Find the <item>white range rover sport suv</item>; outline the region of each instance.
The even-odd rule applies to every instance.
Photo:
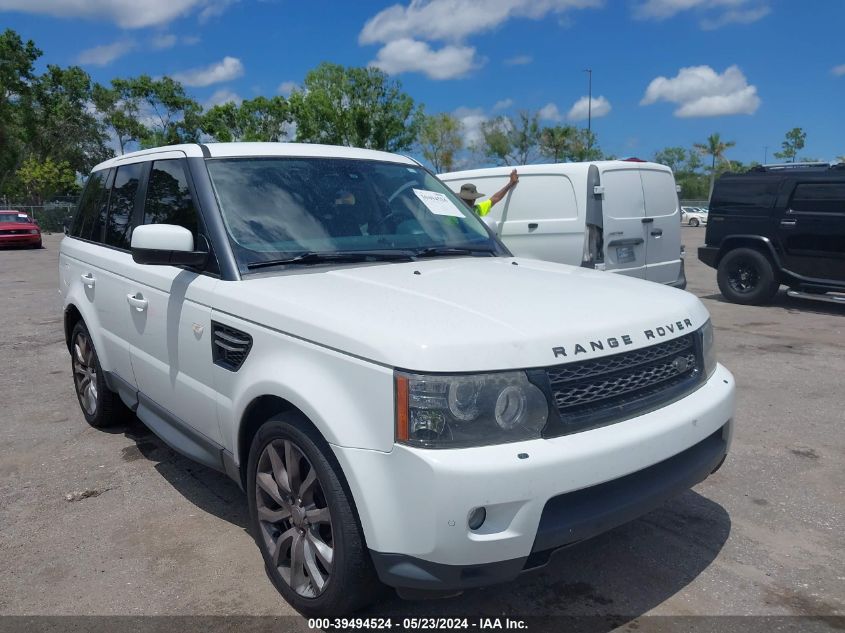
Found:
[[[677,289],[578,267],[514,257],[448,188],[413,159],[377,151],[303,144],[236,143],[172,146],[132,153],[101,163],[91,173],[60,255],[60,286],[75,389],[86,421],[98,428],[120,420],[118,408],[127,406],[165,443],[206,466],[226,473],[246,491],[253,534],[274,584],[288,602],[306,615],[337,615],[368,604],[385,584],[407,597],[437,596],[512,579],[548,561],[551,552],[630,521],[706,478],[722,464],[730,446],[734,411],[734,379],[715,359],[709,314],[697,297]]]

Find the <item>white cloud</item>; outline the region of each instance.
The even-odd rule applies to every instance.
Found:
[[[831,69],[832,74],[838,77],[841,76],[845,76],[845,64],[841,64],[836,66]]]
[[[761,102],[755,86],[749,85],[743,73],[737,66],[733,65],[720,74],[708,66],[682,67],[674,78],[658,77],[651,81],[640,104],[649,105],[662,100],[680,105],[674,114],[678,117],[702,117],[738,114],[753,114],[758,109]]]
[[[193,69],[186,71],[174,74],[172,78],[187,86],[196,87],[202,87],[231,80],[239,77],[244,74],[244,67],[241,61],[235,57],[226,56],[220,61],[205,67]]]
[[[493,111],[498,111],[505,110],[511,107],[514,103],[512,99],[508,98],[496,102],[493,107]]]
[[[277,89],[278,93],[286,97],[290,96],[290,94],[298,88],[298,84],[293,81],[285,81],[280,84]]]
[[[422,72],[432,79],[442,80],[462,77],[475,67],[483,64],[483,60],[477,59],[475,55],[476,51],[474,47],[455,45],[447,45],[437,50],[432,49],[428,43],[407,38],[403,38],[389,42],[379,50],[375,59],[369,64],[381,69],[390,74],[397,74],[405,72]]]
[[[178,39],[176,35],[169,33],[161,33],[153,36],[150,43],[153,48],[158,50],[162,50],[171,48],[177,44]]]
[[[96,46],[85,50],[80,53],[77,58],[78,63],[87,65],[104,66],[133,50],[137,46],[133,40],[120,40],[111,44]]]
[[[634,8],[634,17],[641,19],[665,20],[683,12],[693,10],[701,17],[700,24],[703,29],[710,30],[731,24],[748,24],[758,21],[770,13],[770,8],[767,0],[646,0]]]
[[[132,29],[166,24],[199,8],[203,11],[221,11],[230,4],[229,0],[143,0],[142,4],[135,0],[0,0],[0,11],[16,11],[62,18],[82,18],[111,21],[123,28]]]
[[[216,105],[222,105],[228,103],[232,103],[239,105],[243,99],[236,93],[226,88],[221,88],[213,93],[206,102],[206,107],[212,107]]]
[[[403,38],[414,38],[426,40],[446,40],[459,41],[468,36],[486,32],[513,18],[541,19],[550,13],[562,14],[570,10],[601,6],[604,0],[412,0],[407,7],[397,4],[384,9],[366,22],[359,36],[359,42],[363,44],[384,43]]]
[[[567,113],[567,119],[571,121],[580,121],[585,120],[589,117],[594,119],[603,117],[610,113],[612,107],[609,101],[603,96],[592,97],[592,104],[588,96],[583,96],[576,101]]]
[[[552,103],[548,103],[538,111],[539,120],[550,121],[559,121],[563,118],[556,104]]]
[[[460,107],[453,112],[453,116],[461,122],[465,146],[470,147],[482,140],[481,125],[489,119],[482,108],[476,108]]]
[[[533,57],[529,55],[519,55],[512,57],[505,60],[504,64],[508,66],[516,66],[525,65],[529,64],[533,62]]]

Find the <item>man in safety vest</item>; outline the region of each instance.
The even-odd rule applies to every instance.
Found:
[[[463,184],[458,195],[461,199],[481,217],[485,216],[490,213],[492,207],[504,198],[509,191],[517,184],[519,179],[515,168],[510,174],[508,183],[500,190],[494,194],[487,200],[480,202],[475,202],[479,198],[484,197],[485,194],[478,192],[475,184],[469,183]]]

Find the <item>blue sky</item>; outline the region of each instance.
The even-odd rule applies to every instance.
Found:
[[[0,28],[13,28],[45,51],[39,65],[79,63],[100,83],[119,76],[170,74],[185,82],[190,93],[203,104],[289,91],[321,60],[359,66],[374,63],[392,74],[429,113],[448,111],[462,118],[470,138],[484,118],[526,109],[543,111],[545,123],[566,122],[586,126],[576,102],[587,95],[586,67],[593,68],[593,126],[603,150],[617,155],[651,157],[655,150],[672,145],[688,146],[715,131],[737,144],[727,155],[740,161],[763,160],[766,145],[770,162],[788,129],[798,126],[807,131],[807,145],[800,155],[829,160],[845,153],[845,48],[841,46],[845,17],[845,2],[838,0],[793,1],[787,0],[430,0],[409,2],[254,0],[0,0]]]

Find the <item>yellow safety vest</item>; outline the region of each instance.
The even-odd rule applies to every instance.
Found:
[[[483,217],[490,213],[492,206],[492,202],[490,199],[475,203],[474,209],[479,216]]]

